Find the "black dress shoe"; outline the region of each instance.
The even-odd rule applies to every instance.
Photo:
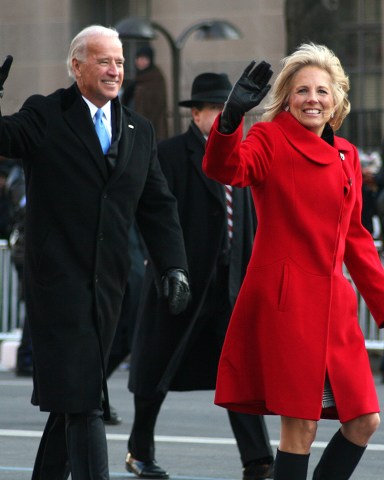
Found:
[[[125,462],[127,471],[134,474],[139,478],[150,479],[168,479],[170,474],[160,467],[155,460],[144,462],[138,460],[133,458],[130,453],[128,453]]]
[[[118,425],[122,423],[122,419],[119,415],[116,409],[110,405],[110,418],[108,419],[107,420],[104,416],[104,423],[107,425]]]
[[[266,464],[260,464],[256,462],[251,462],[243,468],[243,480],[255,480],[274,479],[274,463]]]

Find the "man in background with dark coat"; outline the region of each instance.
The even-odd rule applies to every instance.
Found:
[[[165,78],[162,72],[155,62],[153,48],[149,45],[144,45],[137,49],[134,61],[136,72],[135,78],[131,81],[127,80],[123,86],[122,103],[149,119],[154,127],[156,135],[158,141],[168,138],[167,98]]]
[[[204,73],[194,78],[191,100],[180,102],[180,106],[191,108],[192,120],[187,132],[160,143],[158,147],[159,159],[170,188],[177,200],[180,219],[184,235],[189,267],[192,300],[188,308],[176,318],[169,315],[165,303],[157,299],[155,282],[149,269],[144,281],[145,287],[137,320],[130,365],[129,389],[134,393],[135,415],[128,446],[126,469],[141,478],[168,478],[168,473],[158,465],[155,459],[154,430],[157,417],[168,390],[211,390],[215,388],[218,361],[232,309],[243,279],[251,252],[255,230],[255,218],[249,191],[245,189],[235,189],[227,192],[224,186],[209,179],[202,171],[202,160],[205,148],[205,140],[215,118],[221,109],[232,87],[226,74]],[[231,425],[236,438],[243,466],[243,480],[257,480],[273,477],[273,455],[263,417],[228,412]]]
[[[60,89],[48,96],[34,95],[27,100],[18,113],[0,118],[0,155],[23,159],[26,184],[25,261],[25,297],[33,351],[33,404],[50,413],[37,454],[32,480],[67,479],[70,470],[72,480],[109,480],[107,447],[102,406],[103,399],[108,413],[108,394],[105,371],[111,345],[120,313],[130,266],[128,246],[128,235],[135,216],[156,269],[160,290],[169,297],[166,301],[174,315],[183,310],[188,300],[187,263],[175,199],[170,192],[158,162],[154,130],[149,121],[136,113],[121,106],[118,95],[123,80],[124,64],[122,44],[115,30],[99,26],[90,26],[81,31],[72,41],[67,60],[68,72],[76,82],[67,89]],[[11,62],[8,56],[0,70],[0,90],[8,74]]]

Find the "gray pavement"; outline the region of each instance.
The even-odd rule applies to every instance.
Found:
[[[241,480],[241,467],[238,451],[229,424],[225,410],[213,405],[213,392],[188,392],[184,393],[172,392],[167,396],[159,417],[156,432],[156,457],[160,465],[170,471],[171,479],[190,480],[215,480],[220,479]],[[47,416],[29,403],[33,381],[28,378],[15,377],[14,373],[9,371],[0,371],[0,480],[26,480],[31,478],[31,472],[39,441]],[[127,439],[131,426],[133,415],[133,398],[127,389],[128,372],[120,368],[109,381],[111,402],[123,418],[123,423],[118,426],[106,426],[107,433],[111,479],[130,479],[135,478],[126,472],[124,466]],[[382,425],[375,435],[368,449],[353,476],[353,480],[371,480],[384,478],[384,429]],[[312,450],[308,478],[310,478],[314,467],[321,454],[326,443],[340,425],[336,421],[320,421],[317,438]],[[279,417],[266,417],[272,445],[275,452],[278,443]],[[381,405],[384,406],[384,385],[380,383],[379,377],[375,377]]]

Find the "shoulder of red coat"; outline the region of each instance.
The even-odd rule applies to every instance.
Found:
[[[334,147],[339,150],[342,151],[346,152],[356,150],[356,147],[350,142],[344,138],[335,135],[334,140]]]

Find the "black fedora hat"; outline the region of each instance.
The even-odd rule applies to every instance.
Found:
[[[222,74],[212,73],[202,73],[195,78],[192,85],[191,94],[191,100],[179,101],[178,106],[191,107],[197,104],[204,103],[224,104],[232,88],[232,86],[227,75],[223,73]]]

